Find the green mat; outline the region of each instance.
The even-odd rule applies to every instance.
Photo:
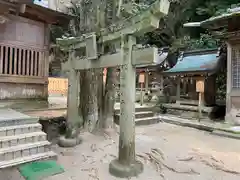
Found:
[[[44,178],[58,174],[64,172],[64,169],[54,161],[37,161],[39,162],[34,162],[23,165],[19,167],[19,171],[23,177],[27,180],[40,180]]]

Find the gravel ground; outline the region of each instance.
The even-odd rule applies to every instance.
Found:
[[[194,129],[162,123],[155,125],[136,127],[136,151],[138,159],[144,163],[144,172],[138,177],[131,178],[131,180],[159,180],[163,179],[168,180],[240,180],[240,145],[239,140],[230,139],[211,135],[208,133]],[[47,180],[115,180],[119,179],[109,175],[108,170],[109,162],[117,157],[118,147],[117,148],[118,140],[117,133],[114,133],[110,136],[95,136],[85,132],[82,136],[84,140],[82,144],[74,148],[67,149],[56,147],[53,148],[59,154],[58,161],[65,169],[65,173],[53,176],[46,179]],[[156,163],[149,161],[146,154],[154,148],[160,149],[164,157],[158,167],[160,169],[157,171]],[[12,173],[13,178],[7,178],[7,172],[6,170],[4,180],[21,180],[13,171],[8,171],[8,176]],[[4,173],[0,174],[1,180],[4,174]]]

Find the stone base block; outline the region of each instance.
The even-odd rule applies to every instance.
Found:
[[[143,165],[140,161],[136,161],[130,165],[124,165],[120,163],[118,159],[116,159],[112,161],[109,166],[109,170],[110,174],[116,177],[122,178],[135,177],[141,173],[143,172]]]

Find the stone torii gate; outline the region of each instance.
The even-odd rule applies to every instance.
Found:
[[[119,177],[128,177],[135,176],[143,171],[143,165],[138,161],[136,161],[135,154],[135,90],[136,66],[143,65],[148,65],[156,63],[158,54],[157,52],[157,48],[135,49],[134,48],[136,44],[136,37],[144,34],[158,28],[160,19],[168,13],[170,4],[168,0],[159,0],[152,4],[150,8],[145,11],[130,18],[113,25],[101,31],[100,36],[97,41],[96,33],[85,34],[81,37],[62,39],[58,39],[59,45],[67,45],[71,50],[76,50],[81,48],[85,48],[86,54],[86,59],[75,57],[74,51],[70,52],[68,61],[62,64],[63,70],[69,71],[69,81],[68,106],[67,117],[68,123],[73,123],[78,117],[78,106],[79,82],[77,74],[77,71],[95,68],[100,68],[120,66],[121,71],[120,78],[120,126],[119,149],[119,158],[110,162],[109,171],[112,175]],[[100,43],[105,44],[120,42],[121,42],[121,51],[114,54],[106,54],[98,57],[97,45]],[[109,29],[113,29],[110,33]]]

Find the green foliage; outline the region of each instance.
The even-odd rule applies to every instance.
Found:
[[[175,41],[174,41],[170,50],[173,52],[177,51],[178,50],[189,50],[204,49],[209,49],[218,48],[218,46],[220,42],[220,40],[212,37],[211,35],[207,34],[201,34],[199,39],[194,39],[189,37],[191,36],[184,36],[183,38],[179,38]]]
[[[226,12],[229,8],[233,8],[238,6],[240,5],[239,0],[227,0],[229,1],[215,0],[207,1],[205,0],[204,4],[196,9],[197,11],[195,12],[199,15],[201,15],[206,16],[206,15],[211,17],[212,16],[220,15]]]
[[[194,46],[202,48],[206,47],[207,48],[215,47],[215,43],[208,34],[205,29],[199,28],[184,28],[183,24],[187,22],[197,22],[205,20],[210,17],[218,15],[224,12],[229,8],[235,7],[235,6],[239,5],[239,0],[230,0],[226,1],[220,0],[176,0],[171,2],[170,10],[168,15],[160,24],[160,28],[153,32],[148,34],[141,39],[142,43],[147,44],[153,44],[159,47],[167,46],[171,47],[172,52],[177,52],[180,48],[184,48],[186,44],[191,46],[186,49],[194,49]],[[195,39],[198,42],[194,43]],[[208,41],[208,43],[204,42]],[[192,46],[192,42],[194,45]],[[146,2],[147,0],[143,1]],[[188,41],[189,43],[185,42]]]
[[[133,2],[129,2],[124,4],[123,3],[121,10],[124,17],[128,17],[132,15],[136,14],[143,10],[148,8],[150,6],[144,3],[137,3]]]

